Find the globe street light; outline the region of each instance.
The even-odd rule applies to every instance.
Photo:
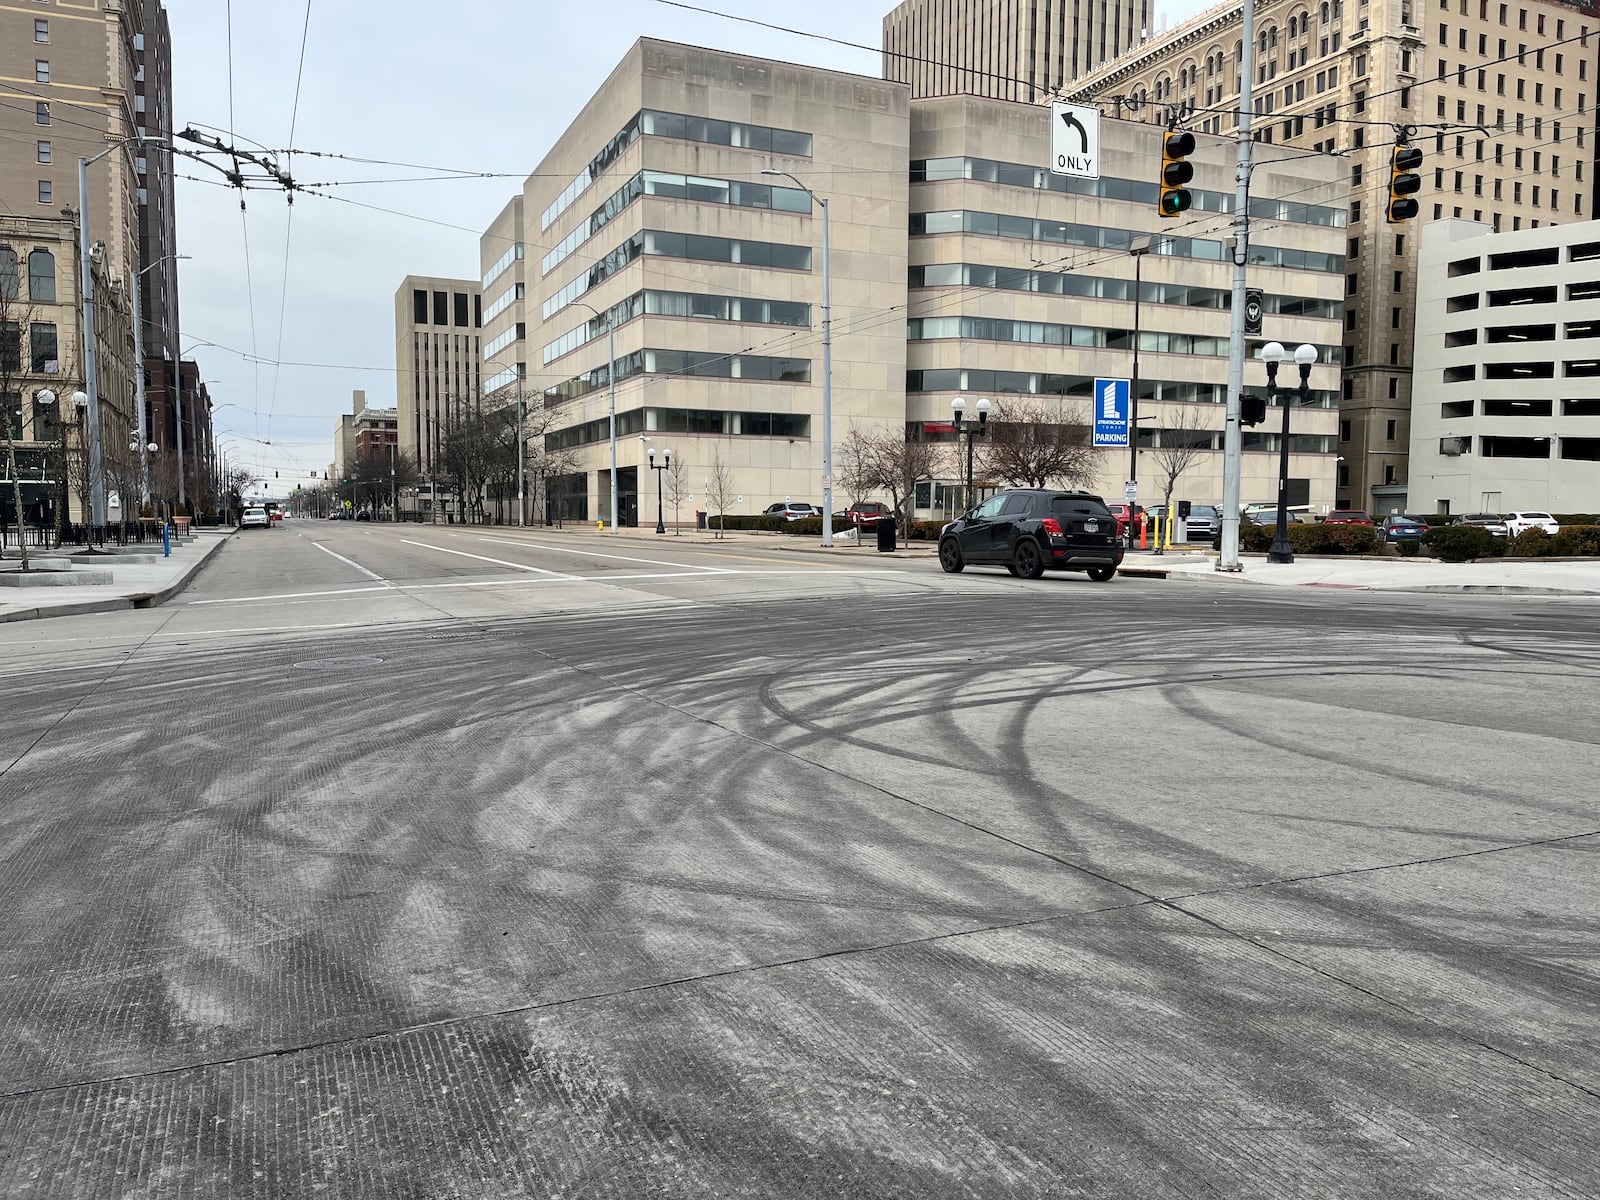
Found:
[[[1267,554],[1268,563],[1285,564],[1292,563],[1294,558],[1287,536],[1287,493],[1290,428],[1290,404],[1287,395],[1283,399],[1277,507],[1275,533]],[[1315,346],[1303,343],[1294,351],[1294,358],[1299,370],[1299,394],[1302,405],[1309,401],[1309,377],[1311,368],[1319,356]],[[1262,347],[1259,355],[1266,367],[1268,382],[1268,404],[1276,391],[1277,368],[1286,356],[1285,348],[1279,342],[1271,342]]]
[[[671,468],[671,451],[669,447],[663,451],[664,462],[657,464],[655,448],[651,445],[647,452],[649,466],[656,474],[658,489],[658,520],[655,532],[660,535],[665,533],[662,485],[663,473]]]
[[[966,463],[964,511],[969,511],[973,506],[973,438],[985,434],[990,408],[989,399],[979,399],[976,404],[978,422],[976,426],[969,424],[963,425],[966,405],[963,397],[952,398],[951,406],[958,442],[964,431],[966,438]]]

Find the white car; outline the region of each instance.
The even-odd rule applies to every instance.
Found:
[[[271,523],[267,511],[261,507],[249,507],[243,511],[240,521],[240,528],[270,528]]]
[[[1560,527],[1552,515],[1546,512],[1530,511],[1519,511],[1506,514],[1505,523],[1508,535],[1512,537],[1531,529],[1540,529],[1553,536],[1560,532]]]
[[[821,510],[815,506],[805,502],[796,502],[791,501],[776,503],[768,506],[763,512],[763,516],[781,516],[790,522],[811,517],[821,517]]]

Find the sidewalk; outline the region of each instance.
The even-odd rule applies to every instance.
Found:
[[[1242,555],[1242,572],[1217,572],[1215,551],[1182,547],[1159,555],[1146,551],[1131,551],[1124,560],[1123,572],[1131,576],[1164,576],[1169,582],[1298,587],[1344,590],[1541,595],[1600,595],[1600,560],[1564,561],[1485,561],[1454,564],[1427,559],[1299,556],[1293,564],[1268,564],[1262,555]],[[591,525],[568,523],[565,528],[529,526],[526,532],[573,535],[598,540],[754,547],[842,559],[902,560],[936,558],[936,546],[930,542],[899,543],[894,553],[877,552],[870,530],[861,545],[836,533],[834,548],[824,549],[815,534],[803,537],[757,531],[730,530],[719,540],[710,531],[684,530],[680,536],[658,535],[649,527],[599,531]]]
[[[162,558],[160,544],[113,548],[115,552],[90,559],[71,546],[64,551],[30,551],[30,559],[57,561],[70,557],[75,571],[110,573],[111,583],[32,587],[0,587],[0,623],[49,617],[77,615],[158,606],[175,596],[228,540],[233,528],[196,530],[188,541],[174,541],[170,558]],[[8,573],[16,571],[20,565],[14,548],[8,548],[0,569]]]

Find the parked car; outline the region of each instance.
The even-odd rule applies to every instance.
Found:
[[[890,517],[890,509],[885,503],[874,501],[859,501],[846,511],[846,518],[853,523],[861,525],[875,525],[879,519]]]
[[[1343,524],[1373,526],[1374,522],[1372,518],[1368,513],[1358,510],[1333,510],[1328,513],[1324,519],[1323,524]]]
[[[1552,515],[1546,512],[1528,511],[1517,511],[1507,514],[1505,522],[1507,535],[1513,537],[1530,529],[1541,529],[1552,536],[1560,532],[1560,527]]]
[[[1126,540],[1129,520],[1138,512],[1137,507],[1126,503],[1119,502],[1106,505],[1108,509],[1113,515],[1117,523],[1117,536]]]
[[[762,515],[767,516],[782,516],[788,521],[793,521],[815,516],[821,517],[821,510],[810,503],[787,501],[773,504],[764,509]]]
[[[1205,504],[1191,504],[1190,515],[1187,521],[1188,537],[1191,542],[1209,540],[1215,537],[1220,530],[1221,520],[1220,509],[1216,506]]]
[[[1487,529],[1492,535],[1499,537],[1507,537],[1507,526],[1504,518],[1496,514],[1466,514],[1456,518],[1451,524],[1461,526],[1474,526]]]
[[[1115,517],[1100,497],[1087,492],[1034,489],[1014,489],[997,493],[975,509],[945,526],[938,545],[941,568],[948,573],[960,572],[968,565],[1000,565],[1013,575],[1029,579],[1039,579],[1047,569],[1086,571],[1091,579],[1102,582],[1112,579],[1126,552],[1118,536]]]
[[[274,524],[278,524],[282,522],[285,514],[282,509],[276,508],[267,509],[270,523]]]
[[[1379,528],[1380,535],[1386,542],[1419,541],[1428,528],[1425,523],[1414,517],[1395,514],[1384,518]]]
[[[257,528],[270,528],[271,524],[267,511],[258,506],[244,508],[240,521],[240,529]]]

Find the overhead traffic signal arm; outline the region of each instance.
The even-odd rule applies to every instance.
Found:
[[[1163,135],[1161,171],[1159,181],[1158,211],[1160,216],[1167,218],[1178,216],[1192,208],[1193,197],[1187,186],[1193,177],[1194,167],[1186,158],[1195,150],[1194,134],[1184,130],[1170,130]]]
[[[1422,150],[1415,146],[1399,143],[1391,151],[1391,169],[1386,217],[1387,223],[1399,223],[1417,217],[1420,209],[1419,203],[1414,197],[1422,185],[1420,171],[1424,158]]]

